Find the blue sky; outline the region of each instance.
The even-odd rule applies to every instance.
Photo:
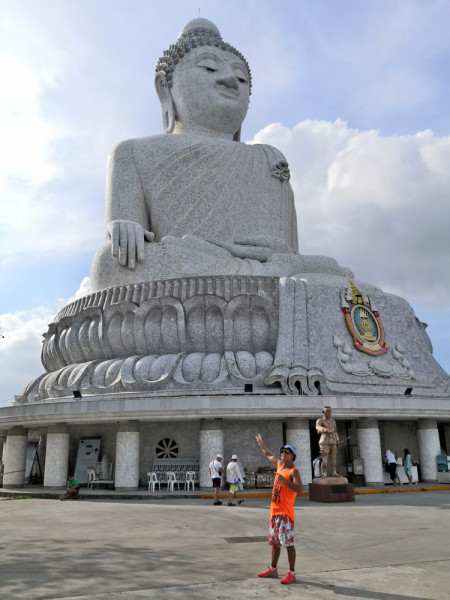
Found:
[[[298,213],[301,253],[329,254],[354,270],[357,276],[407,298],[420,318],[428,323],[437,359],[450,372],[450,280],[448,235],[450,179],[450,113],[448,109],[450,61],[450,4],[446,1],[346,0],[290,1],[144,1],[30,1],[0,1],[0,74],[4,83],[0,101],[0,234],[3,252],[0,261],[0,327],[6,338],[0,341],[0,401],[18,393],[25,383],[42,372],[39,360],[40,335],[54,312],[77,292],[83,279],[89,276],[91,259],[103,241],[104,186],[106,158],[110,150],[119,140],[161,133],[160,109],[153,87],[154,66],[162,51],[175,42],[182,25],[199,14],[217,23],[224,39],[243,52],[253,71],[253,95],[241,139],[269,142],[283,150],[291,166]]]

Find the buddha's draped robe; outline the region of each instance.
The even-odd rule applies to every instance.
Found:
[[[131,140],[121,144],[121,154],[128,164],[128,169],[135,169],[140,181],[150,219],[150,227],[157,243],[167,236],[181,237],[188,234],[214,241],[232,241],[236,238],[257,235],[271,235],[285,240],[294,251],[298,251],[297,223],[293,192],[289,182],[274,175],[274,167],[285,158],[277,149],[267,145],[251,145],[224,140],[186,135],[165,135]]]

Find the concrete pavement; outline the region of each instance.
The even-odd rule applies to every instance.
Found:
[[[240,597],[264,600],[276,592],[280,598],[301,598],[305,600],[320,598],[357,598],[381,600],[435,600],[448,599],[450,586],[450,494],[446,492],[415,493],[359,496],[355,503],[331,505],[312,503],[306,498],[297,499],[296,512],[297,584],[286,587],[275,581],[260,580],[254,576],[269,563],[270,549],[266,542],[228,543],[225,538],[265,536],[267,531],[269,499],[247,499],[240,508],[213,507],[210,500],[195,499],[173,500],[82,501],[26,500],[2,501],[0,508],[0,599],[7,600],[29,599],[128,600],[163,598],[167,600]],[[284,575],[288,566],[284,550],[280,560],[280,573]]]
[[[113,489],[98,488],[88,489],[81,487],[78,499],[101,500],[163,500],[201,498],[213,498],[212,487],[192,490],[176,489],[172,492],[164,488],[149,493],[148,488],[142,487],[135,491],[118,492]],[[402,493],[414,493],[418,491],[450,491],[450,486],[445,484],[431,484],[421,483],[410,486],[406,485],[400,486],[384,485],[380,487],[365,487],[355,488],[355,495]],[[26,485],[21,488],[7,489],[0,488],[0,498],[25,497],[48,499],[58,499],[64,490],[54,490],[45,488],[41,485]],[[238,493],[244,498],[271,498],[272,488],[250,488]],[[222,488],[219,494],[220,499],[227,498],[228,492]],[[304,491],[298,497],[309,497],[308,486],[304,486]]]

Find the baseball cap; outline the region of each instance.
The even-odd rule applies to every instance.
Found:
[[[286,444],[280,448],[280,452],[284,449],[288,449],[294,454],[296,454],[296,449],[292,445]]]
[[[219,453],[217,455],[216,453],[216,458],[221,458],[222,460],[223,456]]]
[[[235,455],[232,455],[231,460],[237,460],[238,456],[237,458],[237,455],[233,454]]]

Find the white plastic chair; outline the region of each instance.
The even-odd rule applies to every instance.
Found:
[[[161,490],[161,486],[160,482],[157,477],[157,474],[154,472],[149,472],[147,473],[148,479],[148,491],[151,492],[149,491],[155,492],[155,486],[157,485],[159,486],[159,490]]]
[[[186,472],[185,489],[185,490],[189,490],[190,489],[190,485],[192,485],[192,489],[194,492],[195,486],[195,479],[196,473],[194,472]]]
[[[95,489],[94,488],[95,485],[114,485],[114,479],[100,479],[94,467],[87,467],[88,475],[88,481],[87,488]]]
[[[89,488],[93,489],[95,484],[99,484],[99,480],[98,478],[94,467],[87,467],[88,477],[88,482],[87,486],[88,490]]]
[[[167,473],[168,479],[168,490],[174,492],[174,485],[177,484],[178,486],[178,490],[180,489],[179,485],[184,482],[180,481],[182,480],[177,479],[176,474],[175,472],[169,472]]]
[[[111,464],[106,453],[104,455],[101,462],[102,469],[100,474],[97,468],[97,472],[99,479],[110,479],[112,478],[111,469]]]

